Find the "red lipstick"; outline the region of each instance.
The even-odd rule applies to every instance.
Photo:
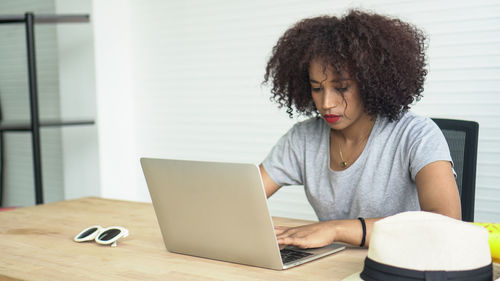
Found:
[[[329,123],[336,123],[340,118],[340,116],[338,115],[326,114],[323,116],[325,120]]]

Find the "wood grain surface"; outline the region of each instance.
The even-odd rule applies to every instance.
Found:
[[[341,252],[288,270],[278,271],[170,253],[165,249],[152,204],[90,197],[0,212],[0,280],[340,280],[353,273],[361,270],[367,251],[363,249],[349,248]],[[127,237],[119,240],[116,248],[100,245],[94,242],[77,243],[73,241],[74,236],[87,227],[92,225],[111,226],[116,225],[126,227],[131,234]],[[293,219],[273,218],[277,225],[299,225],[309,222]]]

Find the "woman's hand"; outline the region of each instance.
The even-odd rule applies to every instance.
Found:
[[[286,246],[291,245],[303,248],[314,248],[326,246],[334,242],[336,237],[336,231],[334,221],[327,221],[296,227],[275,226],[275,230],[277,237],[278,243],[281,249]]]
[[[276,226],[275,231],[280,249],[290,245],[296,246],[302,248],[313,248],[326,246],[331,244],[334,242],[341,242],[350,244],[356,246],[360,245],[363,237],[362,225],[358,219],[351,219],[349,220],[334,220],[321,222],[295,227]],[[365,218],[366,227],[365,246],[363,247],[368,247],[370,241],[371,231],[375,222],[382,218]]]

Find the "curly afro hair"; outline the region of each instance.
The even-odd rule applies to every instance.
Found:
[[[300,115],[313,116],[319,114],[315,107],[312,99],[309,78],[309,65],[312,60],[318,58],[338,71],[347,70],[350,75],[358,84],[365,111],[372,116],[380,115],[387,117],[392,121],[399,119],[402,113],[408,110],[411,103],[421,98],[426,74],[426,38],[422,31],[409,23],[379,15],[351,9],[344,17],[323,16],[301,20],[285,32],[274,47],[267,65],[263,84],[272,81],[272,100],[278,103],[280,108],[286,106],[288,115],[292,118],[294,111]]]

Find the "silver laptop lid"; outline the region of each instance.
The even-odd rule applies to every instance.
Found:
[[[283,266],[267,203],[266,197],[258,167],[251,164],[222,163],[163,159],[141,158],[141,162],[144,173],[163,238],[167,249],[172,252],[281,270]]]

